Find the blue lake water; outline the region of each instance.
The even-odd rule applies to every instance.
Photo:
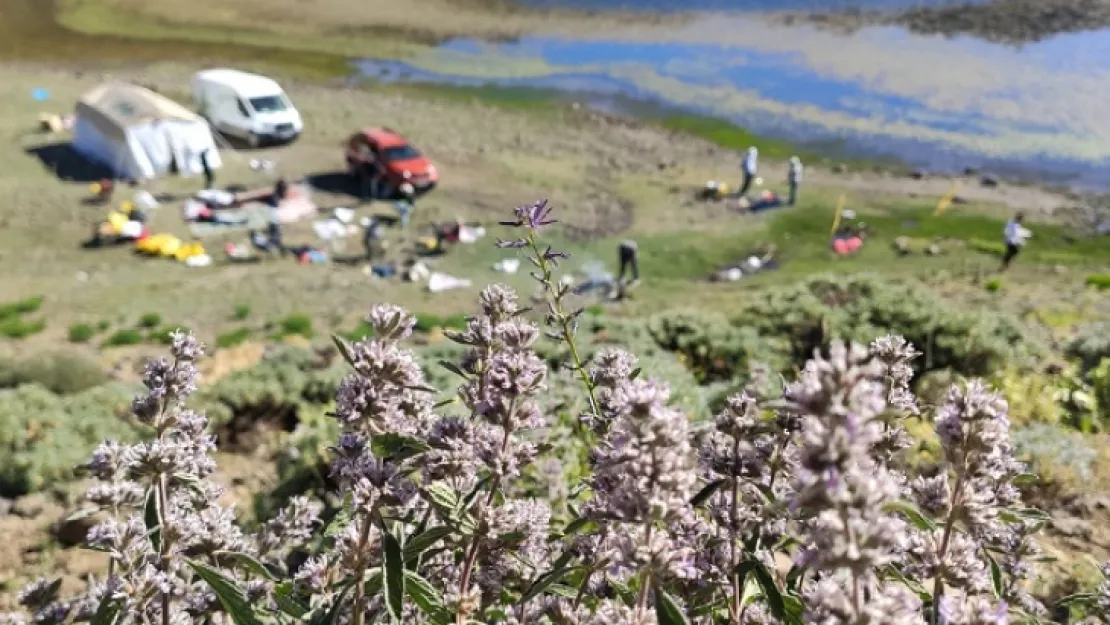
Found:
[[[509,43],[453,41],[405,63],[365,61],[362,72],[379,80],[427,81],[469,85],[488,84],[556,89],[591,104],[625,109],[638,102],[726,118],[759,132],[807,143],[836,142],[852,155],[893,155],[915,165],[938,170],[984,167],[1002,173],[1091,187],[1110,187],[1110,68],[1110,31],[1063,35],[1018,49],[972,39],[917,36],[893,27],[866,28],[851,35],[770,24],[758,18],[734,14],[710,14],[683,25],[615,33],[604,38],[529,37]]]

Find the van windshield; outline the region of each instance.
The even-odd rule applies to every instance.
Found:
[[[282,112],[288,110],[288,106],[283,96],[279,95],[250,98],[250,102],[253,108],[259,113]]]
[[[384,157],[386,161],[398,161],[414,159],[420,157],[420,153],[411,146],[406,145],[404,146],[399,146],[386,148],[384,151]]]

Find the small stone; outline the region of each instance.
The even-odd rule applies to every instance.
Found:
[[[28,519],[36,517],[40,515],[49,508],[52,504],[49,497],[42,493],[32,493],[16,499],[11,508],[11,513],[19,517]]]
[[[989,175],[985,175],[980,178],[980,182],[981,186],[991,188],[998,187],[999,183],[997,179]]]
[[[88,532],[91,528],[105,520],[108,516],[102,513],[96,513],[74,518],[64,518],[55,523],[52,529],[53,534],[60,544],[67,547],[76,546],[85,543]]]
[[[1092,529],[1090,523],[1082,519],[1071,517],[1065,517],[1052,520],[1050,526],[1057,533],[1063,536],[1083,540],[1089,540],[1092,535]]]
[[[914,179],[919,180],[923,179],[927,175],[925,171],[920,169],[916,169],[910,172],[909,176]]]
[[[10,499],[0,497],[0,517],[4,517],[10,513],[15,503]]]

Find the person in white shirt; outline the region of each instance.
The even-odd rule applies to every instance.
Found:
[[[744,196],[748,191],[756,174],[758,165],[758,150],[754,146],[748,148],[745,158],[742,164],[743,179],[741,187],[739,191],[739,196]]]
[[[803,176],[803,166],[798,156],[792,156],[789,161],[788,180],[789,190],[788,205],[792,206],[796,203],[798,187],[802,180]]]
[[[1028,238],[1032,237],[1032,232],[1023,227],[1024,216],[1023,213],[1017,213],[1013,219],[1006,224],[1004,231],[1004,239],[1006,246],[1006,251],[1003,257],[1002,266],[1002,270],[1007,269],[1014,258],[1016,257]]]

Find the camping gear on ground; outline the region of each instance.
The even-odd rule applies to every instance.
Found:
[[[324,263],[328,261],[328,255],[322,250],[309,246],[294,246],[296,247],[286,248],[286,251],[291,252],[299,264],[307,264]]]
[[[745,202],[748,198],[741,198],[742,208],[744,203],[748,204],[746,208],[753,213],[771,209],[783,206],[783,202],[774,191],[766,190],[762,192],[757,200],[753,202]]]
[[[608,292],[614,284],[614,279],[612,274],[606,270],[603,264],[597,261],[592,261],[582,265],[581,272],[584,276],[584,280],[572,289],[575,294],[582,295],[598,290],[604,290]]]
[[[193,76],[192,83],[194,103],[201,115],[222,132],[240,138],[253,148],[268,142],[287,142],[295,140],[303,130],[302,117],[278,83],[268,77],[226,68],[215,68],[198,72]]]
[[[274,167],[274,162],[270,160],[251,159],[249,162],[250,169],[254,171],[271,171]]]
[[[428,283],[427,287],[429,291],[435,293],[442,292],[453,289],[470,287],[471,283],[470,280],[462,279],[439,272],[432,272],[428,278]]]
[[[109,167],[121,177],[137,180],[154,178],[174,171],[183,175],[196,175],[202,172],[200,154],[209,150],[209,167],[218,168],[222,165],[210,127],[203,119],[175,102],[144,88],[124,83],[106,83],[86,93],[77,104],[73,143],[74,149],[88,158]]]
[[[458,242],[466,244],[473,244],[486,235],[486,230],[480,226],[471,227],[466,225],[461,225],[458,234]]]
[[[372,274],[380,278],[389,278],[397,273],[396,267],[391,264],[379,264],[377,265],[373,265],[371,269]]]
[[[59,114],[41,113],[38,118],[39,122],[40,130],[47,133],[58,133],[65,129],[65,124],[62,117]]]
[[[493,265],[493,269],[498,272],[509,274],[515,274],[519,268],[521,262],[519,258],[507,258],[499,261]]]
[[[710,276],[710,280],[716,282],[732,282],[739,281],[743,277],[774,270],[779,268],[779,264],[774,257],[776,249],[773,245],[769,245],[762,251],[754,251],[741,261],[733,263],[716,271]]]
[[[697,193],[697,199],[704,201],[716,201],[728,197],[730,190],[729,184],[713,180],[709,180]]]
[[[46,101],[50,99],[50,92],[43,88],[36,88],[31,91],[32,98],[36,101],[41,102]]]
[[[159,203],[155,197],[149,191],[143,190],[139,190],[134,194],[132,202],[138,207],[143,210],[153,210],[159,207]]]

